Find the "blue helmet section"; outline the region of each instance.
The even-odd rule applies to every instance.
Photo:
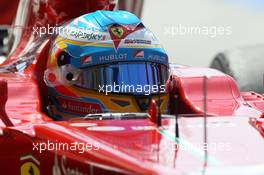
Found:
[[[142,23],[140,19],[133,14],[125,11],[96,11],[96,12],[84,15],[74,20],[65,26],[66,32],[61,35],[62,38],[66,39],[65,42],[68,52],[71,56],[71,64],[77,68],[83,68],[96,65],[124,61],[134,62],[143,61],[154,62],[166,65],[168,64],[168,59],[167,55],[151,31],[146,28]],[[78,41],[76,42],[71,42],[69,41]],[[81,45],[77,42],[83,43]]]
[[[92,30],[107,31],[107,27],[112,24],[132,25],[135,25],[141,23],[141,21],[138,17],[131,13],[130,12],[118,10],[119,11],[108,11],[100,10],[93,13],[87,14],[80,17],[71,22],[70,26],[81,28],[91,28]],[[89,26],[89,24],[90,23],[93,25]],[[79,20],[83,18],[84,20]],[[88,24],[87,22],[88,20]]]
[[[127,62],[125,61],[134,62],[138,62],[143,61],[154,62],[167,65],[168,61],[167,55],[165,54],[163,49],[161,48],[150,48],[140,49],[142,50],[135,48],[119,48],[117,53],[114,48],[103,47],[85,46],[78,46],[69,44],[68,46],[69,50],[70,53],[74,53],[74,57],[72,58],[71,63],[74,67],[79,68],[84,68],[84,67],[97,65],[104,64],[108,64],[114,62]],[[86,57],[90,57],[90,61],[85,62],[84,59],[89,59]],[[76,58],[76,56],[80,53],[80,57],[81,59]],[[139,54],[139,56],[136,55]]]

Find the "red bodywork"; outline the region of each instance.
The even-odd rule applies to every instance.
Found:
[[[180,138],[175,137],[175,117],[162,118],[162,127],[157,127],[154,117],[142,119],[118,120],[86,120],[82,119],[71,121],[53,121],[45,114],[43,106],[47,106],[46,89],[43,80],[43,76],[51,42],[50,38],[46,37],[39,39],[32,31],[33,27],[40,26],[55,25],[88,12],[84,5],[88,1],[54,0],[52,1],[28,1],[25,25],[22,32],[22,36],[12,54],[2,65],[2,70],[9,70],[9,72],[1,71],[0,78],[8,82],[1,81],[0,86],[1,100],[0,113],[1,117],[0,128],[0,170],[6,174],[38,174],[39,170],[43,175],[79,174],[170,174],[210,174],[214,175],[235,174],[264,175],[264,144],[263,135],[264,125],[262,119],[264,108],[263,96],[250,92],[241,94],[232,78],[217,71],[203,68],[177,67],[172,68],[171,76],[167,83],[167,88],[170,95],[169,107],[172,113],[177,112],[181,116],[178,121]],[[207,116],[207,126],[208,140],[207,144],[208,158],[204,153],[203,126],[204,119],[198,116],[204,115],[204,78],[205,74],[207,78]],[[87,150],[83,152],[75,149],[55,149],[54,145],[61,143],[69,145],[77,142],[81,145],[86,145]],[[21,58],[29,61],[30,65],[20,73],[14,73]],[[53,149],[47,147],[53,143]]]

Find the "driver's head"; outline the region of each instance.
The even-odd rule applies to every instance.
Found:
[[[150,30],[148,30],[136,16],[126,11],[96,11],[96,12],[84,15],[66,24],[60,29],[60,33],[56,38],[52,46],[44,78],[49,90],[50,106],[51,112],[54,117],[61,117],[65,118],[75,116],[83,116],[88,113],[111,112],[141,112],[146,110],[151,97],[156,98],[158,93],[165,94],[165,83],[168,77],[168,59],[166,53]],[[162,108],[166,107],[165,95],[164,97]]]

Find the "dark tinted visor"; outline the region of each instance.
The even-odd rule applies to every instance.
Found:
[[[97,90],[101,87],[112,86],[108,91],[117,92],[116,89],[117,88],[121,89],[120,92],[123,93],[144,94],[144,87],[148,86],[147,87],[152,89],[151,86],[156,86],[165,85],[168,78],[168,67],[165,65],[156,63],[146,62],[118,62],[120,63],[104,65],[90,67],[86,69],[81,69],[79,76],[78,81],[75,82],[75,85],[81,88]],[[130,91],[122,89],[122,86],[124,89],[125,86],[130,88]],[[134,90],[137,88],[143,88],[143,91]],[[150,90],[150,93],[157,93],[157,92]]]

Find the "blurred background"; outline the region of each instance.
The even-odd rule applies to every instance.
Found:
[[[8,53],[8,48],[4,46],[5,44],[5,38],[9,37],[8,36],[8,31],[7,31],[12,23],[15,17],[18,5],[19,0],[11,0],[13,1],[7,0],[0,0],[0,63],[6,58],[2,55],[7,55]]]
[[[145,0],[142,16],[144,23],[154,32],[166,49],[172,61],[193,66],[209,66],[212,59],[218,52],[239,47],[264,43],[264,1],[262,0],[183,0],[164,0],[160,1],[154,0]],[[227,35],[219,35],[215,37],[202,34],[203,35],[191,34],[175,34],[172,36],[167,32],[170,27],[176,29],[180,25],[185,26],[213,27],[211,26],[222,27],[230,27],[231,34]]]

